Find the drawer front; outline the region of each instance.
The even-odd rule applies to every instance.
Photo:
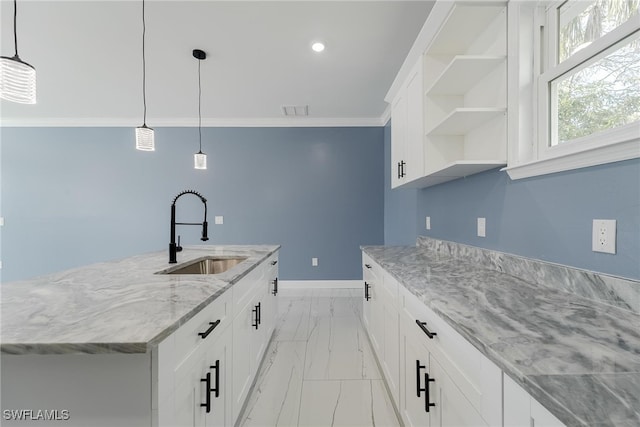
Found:
[[[382,280],[383,274],[382,269],[370,256],[363,252],[362,257],[363,255],[363,264],[362,262],[363,271],[369,271],[374,278],[378,280]]]
[[[269,283],[269,293],[273,295],[277,295],[278,291],[278,286],[277,282],[278,278],[278,253],[275,253],[267,259],[266,263],[267,269],[266,275],[266,279]]]
[[[231,291],[228,290],[221,295],[181,327],[175,333],[175,358],[176,364],[180,364],[183,360],[187,358],[203,344],[216,340],[221,334],[231,323]]]
[[[240,312],[252,299],[255,293],[255,287],[259,285],[264,280],[266,280],[264,276],[266,272],[265,263],[263,262],[257,266],[236,284],[232,287],[233,297],[233,309],[236,314]]]
[[[405,321],[405,327],[417,329],[425,344],[471,403],[483,416],[488,423],[500,422],[501,412],[501,403],[499,397],[501,393],[501,370],[486,357],[407,289],[401,286],[401,303]],[[416,320],[426,323],[425,327],[428,331],[436,334],[432,339],[416,324]]]

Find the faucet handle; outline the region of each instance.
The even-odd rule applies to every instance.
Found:
[[[178,252],[182,251],[183,248],[180,245],[180,235],[178,235],[178,240],[176,248],[177,253]]]

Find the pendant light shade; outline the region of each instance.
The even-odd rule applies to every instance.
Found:
[[[143,84],[143,125],[136,128],[135,132],[136,138],[136,149],[143,151],[155,151],[154,130],[146,125],[146,67],[145,44],[146,27],[145,16],[145,1],[143,0],[142,3],[142,25],[143,29],[142,42],[142,50],[143,76],[142,80]]]
[[[135,128],[136,144],[136,149],[143,151],[155,151],[154,136],[154,129],[150,128],[145,125]]]
[[[197,169],[202,169],[206,170],[207,168],[207,158],[206,154],[202,153],[200,150],[198,153],[194,154],[194,168]]]
[[[14,57],[0,56],[0,98],[13,102],[25,104],[36,104],[36,71],[34,67],[27,63],[21,60],[18,54],[16,25],[17,17],[17,1],[14,0],[14,41],[15,53]]]
[[[198,60],[198,113],[199,123],[198,127],[199,135],[199,152],[194,154],[194,169],[207,170],[207,158],[206,154],[202,152],[202,148],[201,113],[201,70],[200,66],[202,61],[206,58],[206,53],[199,49],[194,49],[192,52],[193,56]]]

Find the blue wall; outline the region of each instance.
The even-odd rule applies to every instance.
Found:
[[[385,243],[414,241],[418,234],[447,240],[634,279],[640,279],[640,159],[626,161],[514,181],[498,169],[420,190],[403,190],[405,195],[385,195]],[[617,255],[591,252],[592,219],[617,219]],[[486,217],[486,238],[477,237],[476,222],[478,217]],[[385,162],[390,165],[390,136],[385,133]],[[431,230],[427,231],[424,224],[426,215],[431,217]],[[385,188],[390,185],[390,170],[385,169]],[[406,212],[418,213],[412,218],[407,218]],[[417,231],[412,237],[409,232],[414,226]],[[412,198],[417,197],[417,211]],[[405,204],[404,212],[398,205]]]
[[[282,280],[351,280],[361,278],[360,244],[383,244],[384,216],[383,173],[383,128],[203,128],[203,151],[208,154],[209,170],[193,170],[193,153],[197,148],[197,128],[156,128],[156,152],[148,153],[135,151],[132,128],[2,128],[1,133],[1,159],[2,211],[6,224],[2,229],[2,281],[9,281],[88,264],[168,248],[170,204],[174,196],[183,189],[196,189],[208,199],[210,244],[282,244],[280,275]],[[196,197],[185,196],[177,203],[178,221],[202,221],[202,205]],[[180,227],[183,244],[199,244],[199,227]],[[213,225],[214,215],[224,215],[224,225]],[[319,267],[311,267],[311,257],[319,257]]]

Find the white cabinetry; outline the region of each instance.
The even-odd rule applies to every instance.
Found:
[[[367,254],[363,254],[363,275],[366,284],[363,320],[388,387],[405,425],[418,427],[435,426],[493,426],[502,424],[502,371],[387,272],[371,259]]]
[[[382,269],[365,254],[363,254],[363,276],[365,280],[365,296],[363,304],[363,322],[367,331],[375,353],[380,355],[383,351],[383,335],[384,333],[381,296],[382,280]]]
[[[507,129],[506,2],[452,2],[442,1],[436,3],[423,29],[429,35],[418,37],[425,45],[417,65],[411,68],[405,83],[399,86],[392,102],[392,186],[426,187],[505,165],[507,161]],[[402,165],[393,152],[401,153],[417,165],[412,169],[408,164],[403,177]],[[422,113],[418,118],[411,113],[418,111]],[[394,131],[397,124],[401,129]],[[396,148],[396,137],[399,141]]]
[[[176,387],[174,397],[174,413],[173,422],[165,419],[163,425],[190,426],[227,426],[232,422],[231,399],[231,328],[227,328],[220,337],[208,348],[202,349],[185,361],[176,371]]]
[[[47,410],[66,426],[84,427],[195,426],[220,427],[234,425],[272,334],[275,322],[277,294],[273,293],[273,280],[277,275],[277,252],[255,268],[146,353],[52,354],[2,355],[2,406],[7,409],[34,408],[33,419],[3,420],[1,425],[43,425],[42,419],[36,419],[38,409]],[[253,303],[261,303],[263,317],[258,329],[252,328]]]
[[[413,425],[426,420],[426,414],[416,414],[417,408],[421,408],[421,412],[429,413],[430,426],[455,426],[502,425],[502,403],[501,370],[484,356],[444,321],[401,285],[400,290],[400,299],[402,308],[400,333],[401,339],[401,366],[402,378],[401,413],[406,424]],[[429,394],[425,391],[418,396],[417,390],[425,387],[426,375],[429,375]],[[434,406],[430,407],[426,404],[431,402]],[[421,364],[425,368],[417,369]]]
[[[395,404],[399,403],[400,389],[399,382],[400,378],[399,367],[399,340],[398,283],[365,254],[363,254],[363,276],[365,280],[365,298],[363,304],[363,321],[390,392]]]
[[[391,176],[393,188],[421,177],[424,173],[424,165],[423,142],[424,136],[423,121],[423,62],[421,58],[412,68],[405,82],[392,103],[392,142],[391,156],[392,162]]]
[[[505,373],[504,378],[504,427],[560,427],[565,425],[553,415],[508,376]]]

